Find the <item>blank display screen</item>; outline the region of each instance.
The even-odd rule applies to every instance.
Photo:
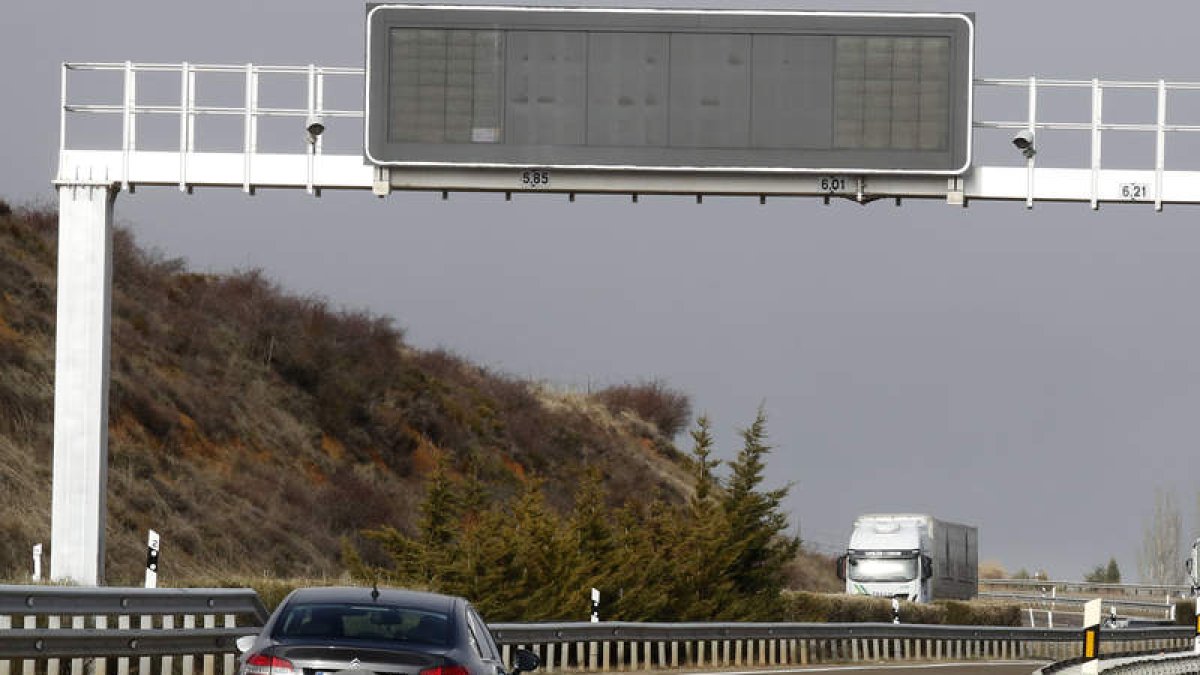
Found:
[[[376,163],[518,166],[900,171],[959,173],[969,165],[972,24],[963,15],[777,14],[540,10],[379,6],[369,12],[367,156]]]

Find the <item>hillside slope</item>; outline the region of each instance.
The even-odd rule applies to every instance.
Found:
[[[163,533],[162,584],[238,575],[329,577],[343,573],[340,555],[346,537],[371,555],[358,531],[389,524],[406,531],[413,528],[425,478],[439,461],[455,476],[478,475],[495,497],[513,494],[530,475],[542,476],[551,505],[566,509],[577,478],[587,466],[600,466],[612,500],[658,494],[675,501],[688,494],[687,461],[658,426],[597,397],[561,394],[481,368],[444,352],[413,349],[387,318],[332,309],[324,300],[287,294],[256,271],[221,276],[190,273],[183,264],[141,251],[126,231],[115,234],[108,498],[107,584],[137,583],[142,573],[146,529]],[[31,545],[49,540],[52,439],[56,214],[42,210],[11,210],[0,200],[0,578],[17,580],[28,574]],[[686,397],[677,396],[662,403],[686,421]]]

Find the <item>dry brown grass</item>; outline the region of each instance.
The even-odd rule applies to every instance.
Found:
[[[613,501],[658,493],[677,501],[687,494],[685,461],[655,425],[624,412],[616,415],[594,401],[557,404],[528,383],[473,365],[446,351],[421,351],[404,344],[404,333],[385,317],[335,308],[321,298],[291,296],[255,270],[224,276],[189,273],[182,263],[140,250],[125,230],[115,232],[110,415],[107,581],[112,584],[140,582],[147,528],[163,533],[162,581],[171,585],[203,578],[340,577],[342,541],[347,538],[369,557],[378,554],[358,531],[387,524],[409,532],[432,452],[445,458],[451,472],[479,475],[494,498],[514,494],[530,474],[547,477],[548,502],[568,508],[575,479],[588,465],[601,468]],[[56,215],[46,210],[0,208],[0,577],[19,579],[28,573],[30,546],[49,539]]]

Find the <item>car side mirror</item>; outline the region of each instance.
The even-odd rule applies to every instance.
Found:
[[[521,673],[535,670],[540,667],[541,663],[540,659],[536,653],[526,649],[517,649],[514,656],[515,660],[514,667],[509,675],[518,675]]]
[[[247,635],[236,638],[235,645],[239,653],[243,654],[249,651],[253,646],[257,638],[257,635]]]
[[[836,559],[836,572],[837,576],[840,580],[845,581],[847,576],[846,566],[848,558],[848,555],[842,555]]]
[[[932,559],[927,555],[921,555],[921,561],[922,567],[921,574],[922,581],[928,581],[933,575],[933,566]]]

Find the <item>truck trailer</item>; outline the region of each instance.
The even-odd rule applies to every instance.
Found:
[[[929,515],[915,514],[868,514],[856,518],[846,554],[837,559],[838,576],[845,581],[848,594],[900,599],[912,602],[926,602],[943,599],[970,599],[978,593],[978,533],[975,527],[940,520]]]

